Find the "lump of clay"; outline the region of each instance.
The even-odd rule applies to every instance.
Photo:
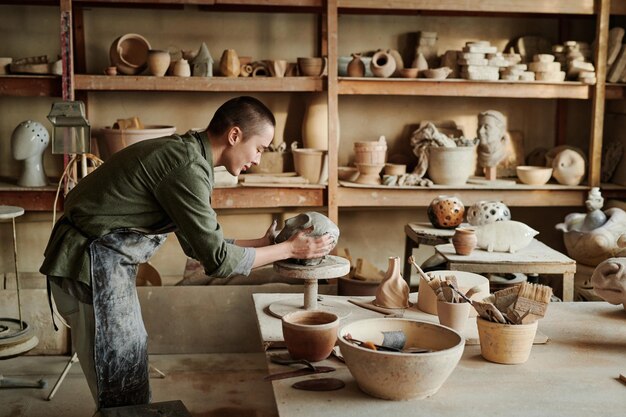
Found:
[[[307,234],[310,236],[316,237],[328,234],[334,238],[333,247],[336,245],[340,234],[337,225],[324,215],[316,212],[305,212],[289,219],[285,220],[285,226],[275,239],[275,243],[280,243],[286,241],[300,231],[308,229],[312,227],[312,231]],[[324,257],[319,258],[294,260],[299,264],[311,266],[318,265],[323,261]]]
[[[400,257],[390,257],[388,269],[383,280],[376,290],[376,296],[374,302],[376,306],[387,308],[405,308],[409,307],[409,287],[408,285],[400,273]]]
[[[615,305],[622,304],[626,310],[626,258],[611,258],[604,261],[599,264],[594,271],[591,280],[596,294],[608,302]]]
[[[532,240],[539,232],[521,222],[508,220],[506,221],[500,221],[479,226],[474,227],[477,238],[477,246],[490,252],[508,252],[512,253],[524,248],[529,245]]]

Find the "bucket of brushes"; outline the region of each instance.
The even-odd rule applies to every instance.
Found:
[[[474,302],[473,304],[479,314],[477,323],[482,357],[489,361],[502,364],[522,364],[528,360],[537,330],[538,320],[545,315],[552,293],[552,288],[537,284],[523,283],[522,285],[505,289],[497,292],[480,302]]]

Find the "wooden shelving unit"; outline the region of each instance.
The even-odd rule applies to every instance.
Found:
[[[21,187],[6,179],[0,179],[0,205],[11,205],[21,207],[28,211],[50,211],[53,209],[56,192],[56,186],[52,185],[44,187]],[[61,198],[57,203],[57,211],[62,209]]]
[[[289,77],[281,78],[267,77],[239,78],[217,77],[181,77],[167,76],[163,77],[149,76],[131,76],[123,75],[113,76],[76,74],[74,78],[74,90],[95,91],[175,91],[198,92],[312,92],[323,91],[323,80],[318,77]]]
[[[271,187],[258,188],[237,186],[239,187],[215,188],[212,197],[212,208],[217,209],[250,208],[304,207],[321,207],[325,205],[325,190],[321,188],[305,188]]]
[[[0,75],[0,96],[45,97],[61,97],[61,78],[57,76],[49,75],[36,76],[32,75]]]

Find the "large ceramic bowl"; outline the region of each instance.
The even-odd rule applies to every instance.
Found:
[[[553,169],[548,167],[532,166],[517,166],[516,169],[517,175],[521,182],[525,184],[532,185],[543,185],[547,183],[550,179],[552,175]]]
[[[170,135],[175,133],[177,129],[173,126],[154,125],[147,126],[143,129],[115,129],[108,127],[101,129],[98,136],[98,146],[102,157],[106,159],[116,152],[126,147],[141,141]]]
[[[465,340],[456,332],[449,328],[437,324],[402,318],[377,318],[356,321],[340,328],[337,340],[349,371],[355,379],[360,389],[371,396],[391,400],[404,400],[424,398],[434,395],[448,378],[458,363],[464,350]],[[429,349],[433,352],[423,353],[407,353],[372,350],[347,341],[345,337],[348,333],[352,338],[381,344],[383,340],[383,332],[395,332],[402,331],[406,337],[405,347],[419,347]]]
[[[470,289],[477,286],[481,289],[470,297],[473,300],[482,300],[490,295],[489,280],[484,276],[474,273],[462,271],[442,270],[437,271],[431,271],[426,274],[432,279],[436,277],[443,279],[447,276],[455,275],[458,285],[461,292],[465,293]],[[437,298],[434,292],[425,279],[420,277],[417,306],[419,310],[434,315],[438,315],[437,304]],[[476,310],[470,309],[470,316],[473,317],[477,315]]]

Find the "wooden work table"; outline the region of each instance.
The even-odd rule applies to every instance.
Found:
[[[280,417],[417,416],[451,416],[471,417],[500,416],[551,416],[586,417],[594,415],[605,417],[623,416],[626,411],[626,384],[618,380],[619,374],[626,374],[626,311],[621,307],[602,302],[572,303],[551,303],[546,316],[539,323],[539,331],[549,337],[547,344],[534,344],[529,360],[523,365],[501,365],[485,361],[480,354],[480,345],[467,343],[461,361],[436,395],[426,399],[406,401],[385,401],[361,392],[346,366],[333,357],[318,364],[336,367],[336,372],[273,381],[273,390]],[[253,296],[260,332],[268,357],[282,344],[281,320],[267,314],[267,307],[273,302],[294,296],[294,294],[255,294]],[[329,377],[344,380],[346,386],[338,391],[318,392],[296,390],[290,386],[300,380]],[[370,301],[371,297],[342,297],[331,297],[353,308],[352,314],[343,320],[341,325],[359,319],[382,316],[381,314],[355,306],[347,302],[348,298]],[[437,317],[420,312],[413,306],[405,311],[405,317],[437,322]],[[269,373],[285,372],[288,368],[268,361]],[[475,322],[470,320],[466,337],[475,333]],[[417,294],[411,294],[411,301],[415,302]]]

